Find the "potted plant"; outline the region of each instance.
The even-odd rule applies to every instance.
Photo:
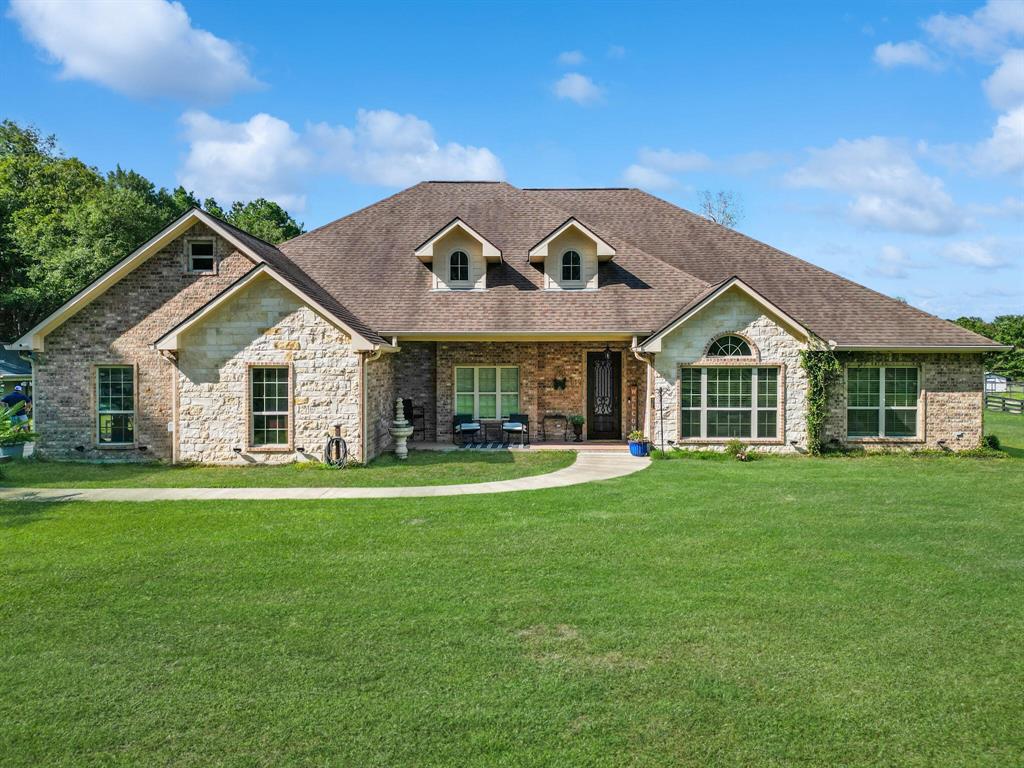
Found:
[[[649,455],[650,449],[650,441],[641,430],[634,430],[628,434],[629,449],[632,456],[639,457],[644,457]]]
[[[585,417],[579,414],[573,414],[568,417],[568,420],[572,427],[575,437],[575,442],[582,442],[583,425],[585,424]]]
[[[0,406],[0,460],[7,460],[11,458],[20,458],[23,454],[25,443],[34,440],[35,434],[27,430],[27,422],[15,422],[14,419],[24,407],[24,403],[18,403],[12,407]]]

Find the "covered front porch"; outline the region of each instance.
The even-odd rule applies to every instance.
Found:
[[[647,366],[631,352],[631,339],[599,339],[583,341],[537,341],[399,340],[400,351],[393,356],[395,396],[409,400],[417,429],[411,444],[422,449],[447,449],[462,443],[462,437],[453,429],[457,417],[471,417],[484,431],[472,442],[497,447],[506,441],[500,427],[503,419],[526,417],[528,444],[532,449],[579,450],[623,450],[628,433],[645,428]],[[571,417],[582,416],[582,443],[575,442]],[[512,441],[519,448],[518,438]]]

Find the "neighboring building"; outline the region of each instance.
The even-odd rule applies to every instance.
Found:
[[[31,385],[32,373],[31,364],[19,351],[12,349],[7,349],[5,342],[0,342],[0,396],[5,395],[13,390],[16,385],[23,385],[27,395],[31,395]]]
[[[1009,382],[1008,377],[994,373],[988,372],[985,375],[985,390],[988,392],[1007,392],[1009,388]]]
[[[276,247],[198,210],[189,211],[12,345],[35,353],[38,452],[49,457],[138,459],[148,457],[201,462],[279,461],[316,454],[336,423],[357,459],[370,459],[387,447],[395,397],[410,398],[424,413],[426,440],[451,441],[456,414],[483,419],[526,413],[535,441],[548,414],[584,414],[586,440],[620,440],[635,427],[683,446],[720,445],[734,436],[763,450],[790,451],[806,445],[806,377],[800,366],[800,350],[832,347],[844,361],[845,375],[831,396],[828,437],[842,445],[975,447],[982,436],[983,354],[1005,347],[634,189],[519,189],[505,183],[425,182]]]

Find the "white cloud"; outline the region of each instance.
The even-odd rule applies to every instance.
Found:
[[[963,15],[950,16],[943,13],[932,16],[923,23],[924,29],[934,41],[958,53],[985,58],[996,55],[1005,49],[1010,39],[1024,35],[1024,13],[1018,0],[991,0],[973,13],[970,17]]]
[[[316,124],[299,133],[283,120],[261,112],[242,123],[223,122],[203,112],[187,112],[182,118],[190,148],[179,174],[180,183],[204,196],[213,196],[223,201],[265,197],[293,209],[301,209],[305,202],[304,190],[314,174],[337,173],[356,182],[398,187],[429,179],[495,180],[505,178],[501,162],[490,150],[456,143],[438,144],[431,124],[413,115],[403,115],[386,110],[358,110],[355,126]]]
[[[595,84],[589,77],[575,72],[566,74],[553,85],[553,91],[558,98],[571,100],[581,105],[589,105],[601,101],[603,97],[603,89]]]
[[[163,0],[135,0],[128,2],[113,0],[50,0],[43,2],[12,0],[8,14],[20,24],[23,34],[61,64],[61,78],[89,80],[134,97],[171,97],[183,99],[212,100],[222,98],[237,90],[260,86],[251,74],[245,57],[236,46],[204,30],[193,27],[186,11],[180,3]]]
[[[712,160],[702,153],[694,151],[679,152],[667,149],[659,149],[641,148],[638,152],[638,162],[627,167],[622,176],[624,183],[650,190],[659,189],[668,189],[680,186],[679,182],[672,174],[684,173],[705,170],[712,166]]]
[[[897,43],[886,42],[879,45],[875,48],[874,55],[875,62],[886,69],[901,66],[910,66],[934,70],[942,68],[930,50],[917,40]]]
[[[996,269],[1007,265],[1007,259],[1001,254],[997,252],[999,245],[996,241],[990,239],[984,242],[962,241],[951,243],[944,248],[943,252],[946,258],[955,262],[980,269]]]
[[[426,179],[499,180],[504,178],[504,170],[501,162],[489,149],[450,142],[443,145],[438,144],[431,124],[410,114],[403,115],[387,110],[360,110],[354,128],[318,124],[310,127],[310,134],[328,169],[340,171],[355,181],[386,186],[406,186]]]
[[[925,268],[926,265],[916,262],[908,256],[903,249],[892,245],[883,245],[873,266],[869,267],[869,272],[874,275],[894,279],[906,279],[909,275],[909,270]]]
[[[977,170],[998,173],[1018,173],[1024,170],[1024,105],[999,117],[991,137],[975,147],[971,153],[971,159]]]
[[[183,166],[178,175],[180,183],[204,197],[213,196],[224,202],[264,197],[275,201],[288,208],[299,209],[304,208],[303,184],[312,162],[312,154],[303,144],[301,137],[284,121],[264,113],[257,114],[241,124],[218,120],[205,113],[192,111],[184,114],[182,120],[190,147]]]
[[[560,53],[558,57],[558,62],[563,65],[568,66],[579,66],[587,59],[582,52],[578,50],[572,50]]]
[[[865,228],[931,234],[947,234],[961,228],[964,223],[962,214],[954,204],[940,179],[928,175],[920,168],[904,145],[882,137],[852,140],[841,140],[828,149],[809,149],[810,158],[806,163],[787,174],[786,181],[793,186],[833,190],[853,196],[847,210],[851,219]]]
[[[623,173],[623,180],[626,184],[649,190],[659,190],[670,189],[678,186],[678,182],[669,175],[653,168],[638,164],[630,164]]]
[[[638,154],[640,164],[668,173],[677,173],[704,170],[710,167],[712,163],[709,157],[702,153],[694,151],[678,152],[667,149],[655,150],[643,147]]]
[[[998,67],[992,75],[984,81],[985,92],[991,104],[998,109],[1009,109],[1024,104],[1024,50],[1018,49],[1012,49],[1004,53]],[[1024,15],[1024,6],[1022,6],[1022,15]]]

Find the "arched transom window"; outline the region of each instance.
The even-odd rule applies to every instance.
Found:
[[[469,282],[469,257],[467,253],[461,250],[457,250],[451,253],[449,260],[449,278],[451,282]]]
[[[745,340],[738,336],[734,335],[726,335],[715,340],[710,346],[707,353],[707,357],[752,357],[752,352],[751,347]]]
[[[562,256],[561,269],[563,282],[577,282],[581,281],[581,256],[576,250],[568,250]]]

